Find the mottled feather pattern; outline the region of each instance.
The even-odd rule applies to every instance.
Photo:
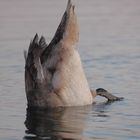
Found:
[[[76,45],[78,41],[79,37],[79,33],[77,23],[76,15],[74,11],[75,7],[70,0],[68,1],[67,7],[64,13],[61,21],[59,25],[53,38],[48,45],[47,45],[43,36],[39,39],[37,33],[34,38],[31,42],[29,47],[28,52],[24,51],[25,63],[25,85],[26,93],[27,97],[28,107],[34,107],[45,108],[49,107],[72,106],[76,106],[87,105],[92,104],[96,95],[97,95],[95,91],[91,92],[86,78],[78,51],[76,49]],[[99,94],[102,95],[104,94]]]

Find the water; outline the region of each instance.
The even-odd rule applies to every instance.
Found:
[[[24,65],[23,50],[27,48],[30,40],[36,32],[46,37],[47,42],[49,42],[53,35],[59,22],[65,8],[66,1],[48,0],[23,0],[25,1],[14,0],[10,1],[6,0],[0,0],[0,140],[18,140],[22,139],[29,140],[56,139],[82,139],[86,140],[90,139],[115,140],[140,140],[140,96],[139,92],[140,86],[140,1],[138,0],[88,0],[79,0],[75,1],[80,31],[80,41],[78,45],[83,64],[90,86],[95,89],[96,88],[103,87],[116,95],[125,97],[124,101],[108,104],[104,98],[96,98],[96,104],[91,106],[71,108],[61,109],[50,111],[46,111],[26,112],[26,100],[24,88]]]

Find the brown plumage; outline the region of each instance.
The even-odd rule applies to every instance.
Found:
[[[79,37],[79,33],[78,29],[76,16],[74,11],[75,7],[70,0],[68,0],[68,4],[61,21],[55,34],[51,42],[47,45],[44,37],[39,38],[37,34],[35,36],[29,47],[28,52],[24,51],[25,63],[25,85],[26,93],[27,97],[28,107],[36,107],[45,108],[49,107],[68,106],[80,106],[85,105],[92,104],[97,93],[94,91],[91,92],[86,78],[84,73],[79,54],[75,46],[78,41]]]

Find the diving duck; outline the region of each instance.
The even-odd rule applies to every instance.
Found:
[[[96,90],[90,90],[83,68],[81,61],[80,56],[76,48],[77,43],[79,38],[79,34],[76,16],[75,11],[75,7],[70,0],[69,0],[65,11],[61,21],[53,38],[49,44],[47,44],[43,36],[39,38],[37,33],[34,38],[31,42],[29,46],[28,52],[24,50],[25,64],[25,87],[27,99],[28,107],[49,108],[57,107],[76,106],[80,106],[89,105],[93,103],[96,96],[99,95],[103,96],[107,98],[111,101],[123,99],[112,95],[105,90],[101,88]]]

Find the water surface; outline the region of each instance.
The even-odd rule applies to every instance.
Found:
[[[53,35],[58,25],[66,5],[66,0],[57,1],[59,0],[23,0],[25,1],[17,0],[0,0],[0,140],[17,140],[21,139],[30,140],[55,139],[82,139],[86,140],[90,139],[115,140],[140,140],[140,96],[139,92],[140,88],[140,1],[138,0],[85,0],[79,0],[75,1],[80,33],[80,40],[78,45],[78,49],[80,53],[88,81],[91,87],[95,89],[101,87],[105,88],[116,95],[125,97],[125,100],[120,102],[115,102],[111,104],[107,103],[105,99],[101,98],[96,98],[96,104],[91,106],[61,109],[49,111],[26,112],[26,100],[24,86],[24,65],[23,50],[28,48],[30,39],[32,39],[36,32],[40,35],[44,35],[48,43]]]

